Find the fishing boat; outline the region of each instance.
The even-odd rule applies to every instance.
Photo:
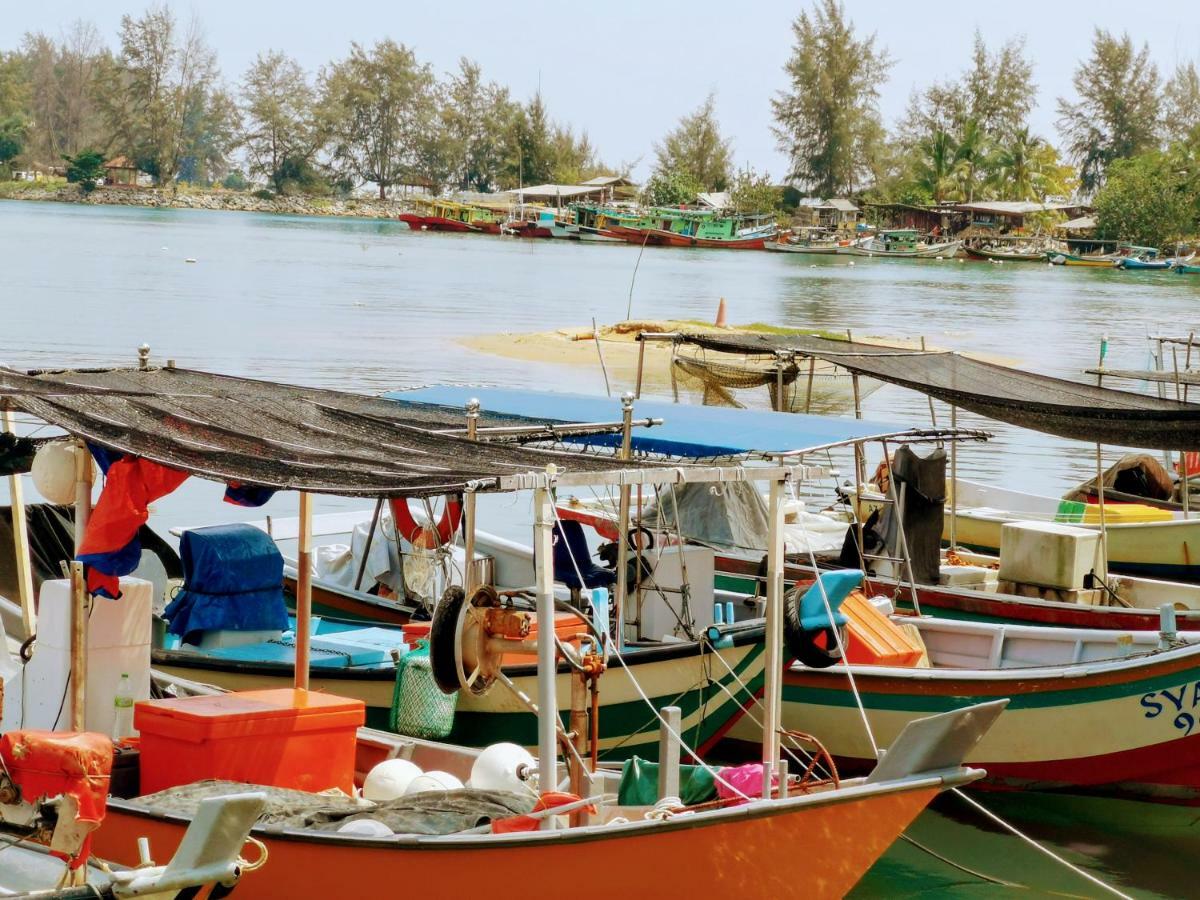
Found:
[[[1113,255],[1091,256],[1078,255],[1055,250],[1045,252],[1045,257],[1051,265],[1081,267],[1110,268],[1115,267],[1120,257]]]
[[[965,241],[963,248],[967,255],[971,258],[1001,262],[1037,262],[1046,260],[1046,241],[1038,241],[1027,238],[1004,239],[998,238],[990,238],[980,241]]]
[[[1177,274],[1186,275],[1195,275],[1200,274],[1200,265],[1195,265],[1185,264],[1176,266],[1175,270]]]
[[[772,214],[721,216],[709,210],[657,209],[651,211],[639,219],[608,223],[607,232],[630,243],[642,245],[706,248],[741,249],[763,249],[766,243],[774,238],[778,230]]]
[[[137,702],[140,786],[136,797],[111,800],[105,828],[96,835],[96,852],[119,862],[137,862],[131,838],[144,834],[164,853],[179,844],[197,798],[229,781],[263,785],[296,813],[252,828],[268,862],[239,896],[366,896],[395,881],[396,873],[422,873],[425,896],[557,897],[598,859],[618,860],[644,896],[715,892],[765,900],[798,890],[813,896],[842,896],[939,791],[975,780],[983,773],[958,765],[1004,708],[1002,702],[917,721],[893,743],[886,758],[863,779],[788,773],[778,738],[782,608],[781,501],[795,467],[659,466],[645,460],[500,446],[430,429],[431,418],[407,417],[390,401],[150,366],[137,370],[43,374],[0,373],[3,400],[112,455],[105,487],[80,545],[90,571],[76,560],[61,608],[82,611],[82,597],[94,590],[144,592],[144,588],[120,580],[133,561],[127,552],[115,562],[106,557],[128,533],[108,528],[128,520],[110,506],[131,477],[154,495],[192,474],[219,481],[244,500],[260,491],[299,490],[301,529],[296,663],[293,689]],[[517,649],[537,654],[537,757],[504,743],[479,751],[363,730],[361,703],[309,690],[310,617],[307,571],[313,493],[402,498],[463,492],[468,544],[473,538],[476,494],[532,490],[537,567],[534,590],[537,620],[554,619],[552,490],[607,484],[629,493],[635,484],[719,483],[764,478],[770,486],[772,582],[766,602],[767,659],[763,689],[767,707],[762,758],[745,779],[691,756],[722,798],[688,803],[665,789],[681,784],[680,753],[694,754],[686,730],[671,725],[672,711],[653,711],[666,752],[662,785],[624,791],[625,773],[590,764],[582,697],[570,707],[584,717],[569,733],[560,733],[554,668],[560,649],[551,639],[528,640],[528,615],[494,603],[495,590],[480,583],[438,609],[444,626],[431,649],[431,669],[441,688],[448,671],[464,693],[503,689],[502,655]],[[87,665],[86,617],[68,613],[73,675],[66,705],[72,722],[85,720],[92,668]],[[591,655],[615,658],[628,650],[619,594],[617,629],[599,615],[592,621]],[[423,801],[414,774],[399,788],[396,764],[374,777],[379,763],[411,762],[436,789]],[[369,808],[318,791],[336,786],[346,793],[370,782],[382,788]],[[77,516],[85,519],[91,496],[81,490]],[[794,853],[798,834],[805,838],[806,853]],[[537,873],[505,879],[497,872]]]
[[[816,669],[795,663],[785,671],[783,692],[783,728],[817,731],[841,770],[851,772],[872,765],[878,747],[886,747],[911,718],[1004,696],[1009,699],[1008,710],[967,759],[987,770],[986,785],[994,788],[1099,793],[1192,805],[1200,803],[1200,736],[1194,732],[1200,708],[1194,701],[1194,685],[1200,681],[1200,643],[1174,644],[1156,632],[1123,633],[954,621],[936,618],[899,616],[893,620],[914,627],[919,634],[928,657],[928,667],[853,664]],[[748,716],[732,726],[730,741],[752,738],[753,719]]]
[[[839,246],[846,246],[850,240],[838,238],[837,233],[824,228],[807,228],[788,232],[780,232],[776,241],[768,241],[765,246],[768,251],[817,255],[836,255]]]
[[[493,210],[486,207],[441,199],[422,198],[418,197],[411,200],[420,211],[400,214],[398,218],[414,230],[500,234],[502,217]]]
[[[1154,259],[1135,256],[1126,256],[1117,260],[1116,267],[1128,270],[1135,270],[1156,271],[1169,270],[1175,267],[1176,263],[1175,259]]]
[[[953,258],[962,246],[963,242],[958,240],[946,241],[930,240],[914,229],[889,229],[860,239],[844,247],[839,247],[837,252],[843,255],[896,258],[935,258],[946,259]]]

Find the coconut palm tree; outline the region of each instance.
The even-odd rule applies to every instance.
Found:
[[[973,202],[976,189],[979,184],[981,173],[986,171],[989,164],[991,151],[991,141],[987,133],[975,119],[965,121],[954,155],[954,170],[960,193],[967,202]]]
[[[946,131],[938,130],[919,144],[919,156],[916,175],[916,184],[930,195],[936,203],[941,203],[954,188],[954,173],[956,146],[951,135]]]
[[[1032,135],[1027,127],[1018,130],[998,150],[995,156],[994,184],[1003,198],[1010,200],[1035,200],[1040,198],[1042,177],[1041,164],[1044,157],[1045,141],[1036,135]]]

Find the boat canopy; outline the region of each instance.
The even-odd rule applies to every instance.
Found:
[[[555,464],[563,482],[599,483],[637,475],[629,464],[608,456],[471,441],[445,431],[464,427],[464,417],[402,406],[380,398],[168,367],[164,368],[21,372],[0,368],[0,405],[25,412],[113,454],[129,454],[187,473],[244,489],[250,487],[361,497],[417,497],[471,491],[517,489],[531,477],[545,476],[547,464]],[[660,463],[639,461],[637,468],[655,468]]]
[[[911,389],[980,415],[1050,435],[1093,442],[1156,450],[1200,450],[1200,405],[1165,399],[1038,374],[966,357],[956,352],[913,350],[822,338],[804,334],[746,334],[694,333],[675,335],[675,341],[720,352],[814,358],[833,363],[852,372]]]
[[[920,430],[899,424],[840,417],[686,405],[640,399],[635,402],[635,415],[662,419],[664,424],[645,430],[635,429],[632,434],[632,450],[691,459],[759,454],[765,456],[794,455],[867,440],[894,439],[898,441],[948,438],[958,434],[972,440],[986,437],[981,431]],[[619,400],[586,395],[493,388],[437,386],[414,390],[393,392],[383,395],[407,408],[424,408],[433,413],[461,412],[469,399],[477,399],[486,413],[526,423],[552,423],[609,422],[620,415]],[[621,434],[564,435],[561,441],[594,446],[620,446]]]

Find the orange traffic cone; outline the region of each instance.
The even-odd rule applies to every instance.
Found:
[[[726,300],[722,297],[720,300],[715,322],[715,326],[718,327],[723,328],[727,326],[726,317]]]

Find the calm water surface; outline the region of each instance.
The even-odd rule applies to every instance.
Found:
[[[488,332],[542,330],[624,319],[638,247],[412,233],[396,222],[0,202],[0,362],[19,367],[133,364],[137,344],[150,343],[156,361],[172,358],[184,366],[369,392],[440,382],[464,382],[603,392],[601,373],[471,354],[456,344],[458,337]],[[730,302],[730,320],[926,339],[933,345],[992,353],[1031,370],[1071,377],[1095,363],[1101,335],[1110,337],[1109,365],[1140,369],[1148,364],[1147,333],[1186,333],[1200,323],[1200,277],[948,261],[898,261],[646,248],[638,270],[632,303],[635,318],[711,318],[721,296]],[[1138,896],[1194,896],[1198,817],[1196,812],[1136,803],[1047,796],[988,794],[982,801],[1060,852]],[[947,798],[909,830],[915,842],[967,869],[1044,893],[1095,897],[1097,889],[985,823],[954,798]],[[1057,494],[1090,476],[1095,462],[1091,446],[1029,434],[962,415],[959,423],[985,425],[996,438],[959,454],[961,474]],[[858,896],[980,896],[1013,890],[947,864],[912,844],[899,843],[859,886]],[[228,520],[237,512],[219,501],[219,489],[194,480],[154,508],[159,525]],[[866,416],[923,425],[930,415],[924,397],[886,386],[865,401]],[[276,500],[266,511],[293,516],[293,502]]]

